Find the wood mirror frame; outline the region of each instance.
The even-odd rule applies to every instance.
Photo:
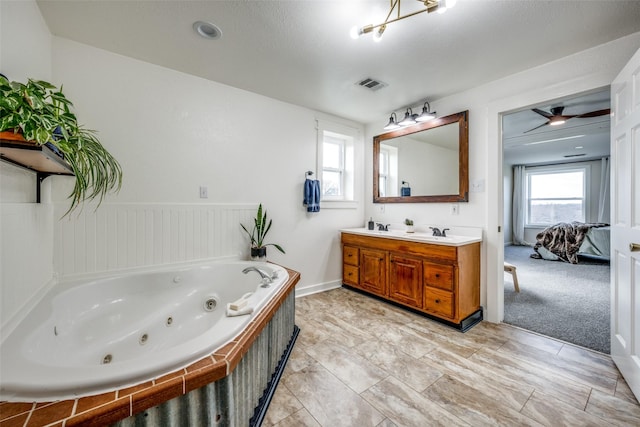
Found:
[[[469,179],[468,174],[468,110],[451,115],[442,117],[378,135],[373,138],[373,203],[429,203],[452,202],[468,202]],[[431,194],[425,195],[403,196],[380,197],[379,188],[380,144],[384,141],[425,131],[458,122],[458,182],[459,186],[458,194]],[[431,159],[424,159],[426,165]]]

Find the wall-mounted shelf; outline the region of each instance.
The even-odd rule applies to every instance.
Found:
[[[24,140],[21,134],[16,134],[12,132],[5,131],[0,133],[0,159],[13,164],[30,170],[36,173],[37,177],[37,202],[40,203],[41,195],[41,182],[47,177],[51,175],[63,175],[74,176],[71,167],[66,161],[47,146]]]

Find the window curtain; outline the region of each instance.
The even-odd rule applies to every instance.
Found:
[[[600,182],[599,201],[598,216],[597,221],[601,223],[609,223],[610,219],[609,199],[610,179],[610,159],[604,156],[601,160],[601,173]]]
[[[521,165],[513,165],[513,188],[512,211],[512,243],[515,245],[529,245],[525,240],[525,219],[526,207],[525,182],[526,178],[525,171],[525,166]]]

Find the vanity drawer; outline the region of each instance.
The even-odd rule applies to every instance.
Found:
[[[449,291],[453,291],[453,266],[449,265],[433,264],[435,263],[424,262],[423,267],[423,271],[424,285]]]
[[[452,293],[433,288],[425,287],[424,290],[424,309],[427,311],[437,315],[449,318],[454,318],[454,298]]]
[[[359,248],[345,245],[343,248],[343,263],[358,266],[359,264]]]
[[[355,286],[359,286],[359,268],[356,266],[349,265],[345,263],[343,266],[343,283],[350,284]]]

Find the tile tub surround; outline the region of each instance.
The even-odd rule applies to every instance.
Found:
[[[152,381],[100,395],[47,403],[18,403],[0,402],[0,427],[11,426],[67,426],[108,425],[182,395],[228,376],[238,365],[253,343],[300,280],[300,273],[287,269],[289,279],[268,304],[245,329],[229,343],[213,352],[210,356],[204,358],[179,371],[173,372]]]
[[[640,426],[640,407],[609,356],[506,325],[482,322],[463,334],[451,328],[389,304],[343,289],[298,298],[296,302],[296,321],[301,331],[262,427],[278,426],[350,427],[437,426],[523,425],[536,426]]]

